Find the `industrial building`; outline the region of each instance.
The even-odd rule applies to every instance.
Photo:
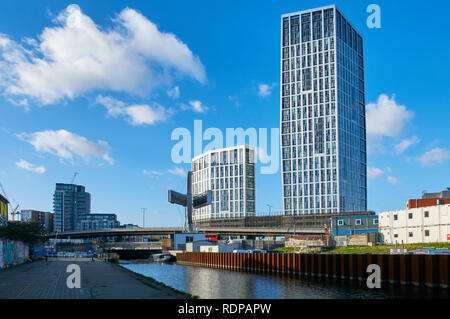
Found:
[[[438,193],[424,193],[421,199],[410,199],[407,203],[406,208],[408,209],[413,208],[417,208],[431,206],[447,204],[450,204],[450,190],[447,189]]]
[[[422,197],[422,199],[450,199],[450,188],[447,188],[447,189],[440,192],[434,193],[424,193]]]
[[[450,242],[450,190],[448,189],[437,193],[424,193],[421,199],[411,199],[407,202],[405,210],[383,212],[379,214],[379,227],[382,241],[387,244],[403,243],[407,244],[412,243],[427,243]]]
[[[379,243],[379,217],[374,214],[372,215],[363,215],[347,216],[331,217],[331,230],[336,246],[362,246]]]
[[[347,216],[331,217],[331,231],[334,236],[345,235],[351,235],[369,233],[377,233],[379,228],[378,225],[378,221],[379,219],[377,215],[367,216]]]
[[[379,229],[382,241],[387,244],[397,244],[427,243],[450,242],[450,204],[437,205],[393,211],[383,212],[379,214]]]
[[[206,239],[205,234],[203,233],[175,233],[174,236],[174,250],[178,250],[185,251],[187,247],[187,244],[190,243],[201,241],[205,241]]]

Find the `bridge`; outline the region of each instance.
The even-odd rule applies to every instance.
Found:
[[[288,215],[248,216],[249,217],[214,219],[196,221],[197,228],[199,232],[229,236],[277,237],[293,235],[321,235],[326,233],[330,226],[332,217],[357,216],[375,216],[374,212],[369,211],[365,212],[354,212],[302,215],[293,216]],[[184,232],[184,228],[179,227],[155,228],[124,228],[101,230],[54,233],[47,236],[50,238],[59,238],[86,239],[104,237],[129,236],[164,235],[171,237],[176,233],[180,233]]]
[[[102,244],[102,252],[114,253],[118,255],[120,259],[124,260],[137,259],[147,259],[153,254],[157,254],[163,251],[161,242],[108,242]]]
[[[324,229],[315,228],[305,229],[300,229],[290,226],[292,227],[255,228],[257,227],[199,227],[198,232],[210,234],[217,234],[220,236],[243,236],[266,237],[280,237],[290,235],[319,235],[327,233]],[[159,235],[165,235],[171,237],[176,233],[180,233],[184,232],[184,228],[147,228],[125,229],[121,228],[115,229],[98,230],[90,231],[80,231],[53,233],[48,235],[49,238],[58,238],[62,239],[66,238],[75,239],[92,239],[104,237],[138,236]]]

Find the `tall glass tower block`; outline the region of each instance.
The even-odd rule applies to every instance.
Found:
[[[192,218],[194,222],[202,220],[222,218],[242,218],[255,215],[255,148],[245,145],[241,145],[220,149],[212,150],[204,153],[192,159],[192,171],[193,175],[192,194],[196,196],[210,190],[212,191],[212,204],[202,208],[194,209]]]
[[[283,201],[284,213],[288,215],[367,211],[366,129],[364,81],[363,39],[336,7],[332,5],[283,15],[281,19],[281,62],[280,113]]]

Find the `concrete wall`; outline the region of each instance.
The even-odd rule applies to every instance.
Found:
[[[212,245],[209,245],[205,246],[200,246],[200,252],[206,252],[225,253],[229,253],[233,252],[234,248],[232,245],[216,245],[210,246]]]
[[[397,211],[383,212],[379,214],[379,227],[382,241],[387,244],[402,243],[408,244],[415,243],[424,243],[447,242],[450,234],[450,205],[441,205],[419,208],[401,210]]]
[[[201,246],[210,246],[215,245],[210,241],[204,240],[201,240],[193,242],[187,243],[186,242],[185,250],[188,252],[199,252]]]
[[[8,267],[13,265],[20,264],[25,262],[29,256],[29,249],[28,245],[27,245],[22,242],[9,240],[0,238],[0,269]]]

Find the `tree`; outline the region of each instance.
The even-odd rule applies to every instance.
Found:
[[[42,224],[34,222],[10,222],[4,226],[0,226],[0,238],[8,239],[17,241],[21,241],[30,245],[30,247],[40,242],[44,242],[47,234],[47,232]]]

